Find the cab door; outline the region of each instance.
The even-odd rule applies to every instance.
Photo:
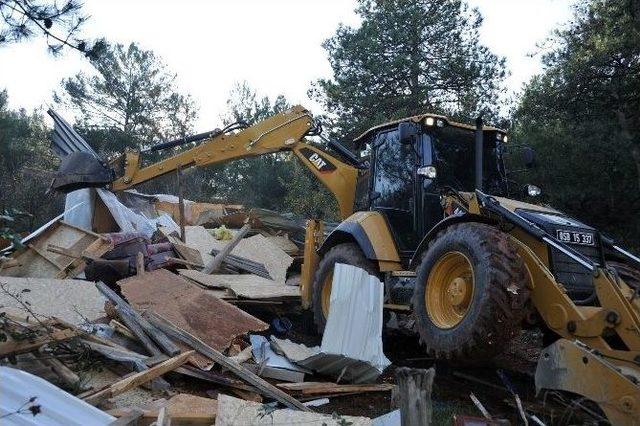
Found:
[[[371,184],[370,209],[381,213],[386,219],[395,238],[401,257],[410,256],[417,246],[420,239],[418,234],[415,211],[416,203],[416,174],[417,156],[413,144],[400,144],[398,129],[380,132],[376,135],[372,145],[373,163],[373,172]]]

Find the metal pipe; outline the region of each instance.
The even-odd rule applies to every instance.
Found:
[[[476,119],[475,144],[475,185],[476,189],[481,191],[483,186],[483,150],[484,146],[483,135],[483,120],[481,116]]]
[[[158,151],[171,148],[193,142],[215,137],[221,133],[221,129],[216,129],[214,130],[173,140],[160,143],[152,146],[142,151],[147,152]]]

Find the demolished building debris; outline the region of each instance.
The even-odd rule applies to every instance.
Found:
[[[48,386],[35,385],[37,399],[24,407],[42,406],[43,412],[35,414],[36,424],[55,424],[59,418],[73,412],[85,424],[107,424],[117,419],[146,425],[171,419],[171,424],[260,424],[318,421],[327,424],[398,424],[400,416],[389,401],[397,386],[387,381],[385,370],[390,364],[382,349],[384,285],[361,268],[338,264],[333,275],[329,313],[322,341],[299,337],[300,321],[287,319],[282,315],[299,315],[301,291],[297,274],[303,246],[292,236],[301,234],[298,223],[269,211],[243,211],[242,206],[188,202],[191,215],[181,236],[179,211],[173,197],[149,196],[132,191],[117,195],[102,189],[81,189],[68,196],[67,211],[24,239],[25,247],[6,251],[0,271],[0,333],[8,339],[0,344],[2,364],[38,374]],[[384,398],[386,405],[369,415],[367,407],[358,412],[368,417],[317,413],[311,411],[334,412],[334,400]],[[248,222],[252,228],[210,273],[202,272]],[[14,395],[0,403],[0,415],[21,410],[17,402],[27,395]],[[0,366],[3,384],[13,382],[15,374]],[[17,425],[33,414],[23,412],[14,415]],[[389,412],[393,414],[372,421],[368,418]],[[49,403],[63,409],[50,411]]]

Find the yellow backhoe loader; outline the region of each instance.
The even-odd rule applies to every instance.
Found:
[[[504,349],[523,326],[539,326],[552,343],[543,350],[536,372],[536,387],[571,391],[596,401],[613,424],[637,424],[640,420],[640,259],[597,230],[554,209],[507,198],[515,190],[503,163],[509,146],[505,132],[478,122],[475,126],[458,123],[439,115],[425,114],[391,122],[370,129],[354,141],[357,146],[370,150],[366,161],[336,142],[329,142],[335,156],[305,138],[318,132],[316,123],[308,111],[299,105],[251,126],[237,124],[229,128],[155,146],[152,151],[189,143],[198,145],[146,167],[141,167],[141,152],[129,151],[110,163],[104,162],[55,114],[54,148],[64,157],[54,186],[61,190],[107,185],[114,191],[123,190],[181,168],[205,166],[240,158],[290,150],[335,195],[343,221],[326,236],[321,221],[308,220],[301,278],[302,306],[313,310],[318,329],[322,332],[329,307],[333,269],[337,262],[359,266],[384,281],[387,307],[412,311],[416,329],[427,352],[441,358],[474,359],[491,357]],[[530,151],[524,151],[525,162],[533,161]],[[528,186],[529,195],[536,195],[536,187]]]

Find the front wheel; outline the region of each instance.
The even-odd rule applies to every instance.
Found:
[[[417,271],[413,307],[419,335],[429,354],[437,357],[463,359],[470,358],[479,359],[492,357],[501,351],[506,343],[518,334],[526,311],[525,307],[529,296],[528,277],[523,261],[506,234],[488,225],[475,223],[452,225],[439,234],[424,255]]]
[[[334,267],[336,263],[340,263],[355,266],[365,270],[372,275],[376,275],[377,272],[373,263],[364,254],[358,245],[354,243],[343,243],[331,248],[324,256],[319,263],[313,284],[312,302],[312,306],[314,314],[314,321],[317,327],[319,333],[323,333],[328,315],[329,311],[331,293]]]

